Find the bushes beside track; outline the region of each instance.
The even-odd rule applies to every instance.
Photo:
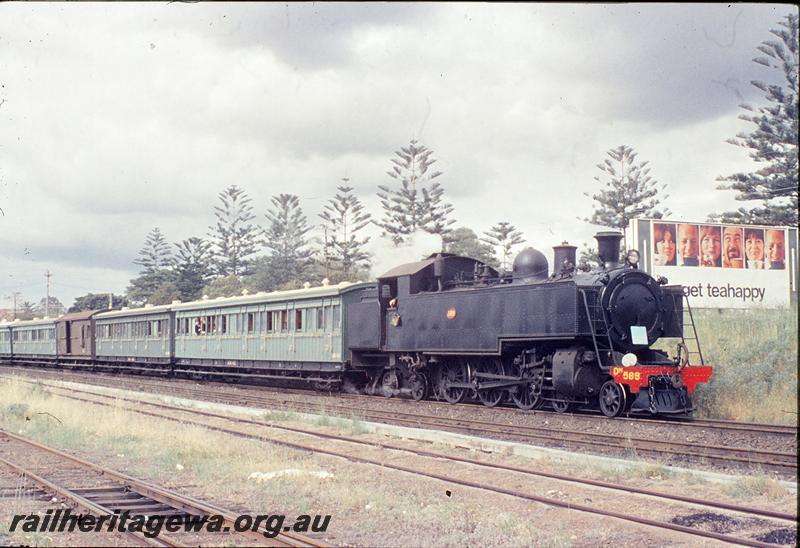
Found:
[[[770,423],[797,424],[798,386],[798,316],[795,308],[776,310],[694,310],[694,317],[705,361],[714,367],[714,374],[709,384],[700,386],[695,394],[694,401],[697,407],[696,416]]]

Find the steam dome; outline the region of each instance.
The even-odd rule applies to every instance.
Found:
[[[531,247],[527,247],[520,252],[515,258],[513,264],[513,280],[525,282],[532,281],[543,280],[548,277],[549,268],[548,261],[544,254],[537,250]]]

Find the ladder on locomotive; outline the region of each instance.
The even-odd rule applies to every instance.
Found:
[[[591,332],[593,342],[598,362],[602,368],[601,352],[605,351],[609,352],[613,352],[613,347],[605,314],[601,304],[598,292],[592,290],[587,296],[587,291],[582,289],[580,291]]]
[[[681,339],[687,354],[689,365],[698,365],[692,361],[692,356],[699,357],[699,365],[705,365],[705,364],[695,324],[693,318],[693,313],[688,298],[685,294],[673,295],[675,316],[681,327]],[[682,304],[680,318],[678,315],[678,306]],[[687,336],[687,326],[691,328],[690,336]]]

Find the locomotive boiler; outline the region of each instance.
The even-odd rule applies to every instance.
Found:
[[[524,249],[514,260],[512,273],[502,273],[472,258],[436,253],[425,260],[400,266],[379,277],[376,286],[362,291],[360,300],[349,305],[347,324],[351,368],[365,374],[368,391],[387,394],[406,393],[418,400],[433,396],[455,404],[472,397],[491,407],[509,398],[520,409],[535,409],[546,405],[561,413],[575,406],[599,408],[605,415],[613,417],[632,410],[656,414],[687,413],[692,409],[690,394],[698,383],[708,381],[712,368],[688,363],[691,355],[703,360],[699,348],[691,353],[687,343],[697,336],[684,338],[685,313],[690,313],[681,286],[670,286],[665,278],[655,279],[638,268],[638,252],[630,251],[623,262],[619,261],[621,233],[603,232],[596,234],[601,265],[576,267],[575,247],[565,244],[554,248],[555,267],[551,273],[546,256],[533,248]],[[658,340],[677,342],[678,357],[652,347]]]

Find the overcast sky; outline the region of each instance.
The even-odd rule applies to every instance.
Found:
[[[380,216],[376,185],[391,183],[386,173],[394,150],[415,138],[433,150],[448,199],[454,204],[457,223],[482,232],[501,219],[515,223],[532,246],[545,250],[565,239],[577,244],[590,240],[597,228],[576,219],[590,215],[598,164],[610,148],[626,143],[650,163],[652,177],[669,185],[666,204],[678,219],[704,220],[709,213],[738,206],[730,192],[716,191],[716,176],[755,168],[746,151],[724,142],[749,125],[737,119],[741,101],[761,104],[761,95],[748,81],[775,79],[771,71],[751,61],[772,27],[795,7],[787,5],[586,4],[132,4],[1,3],[0,18],[0,307],[9,306],[13,290],[32,302],[44,298],[46,268],[53,274],[51,292],[69,306],[75,297],[90,291],[122,293],[138,269],[132,262],[152,227],[159,226],[171,242],[208,233],[218,192],[234,183],[251,195],[260,223],[274,193],[297,193],[311,223],[342,178],[347,176],[372,215]]]

